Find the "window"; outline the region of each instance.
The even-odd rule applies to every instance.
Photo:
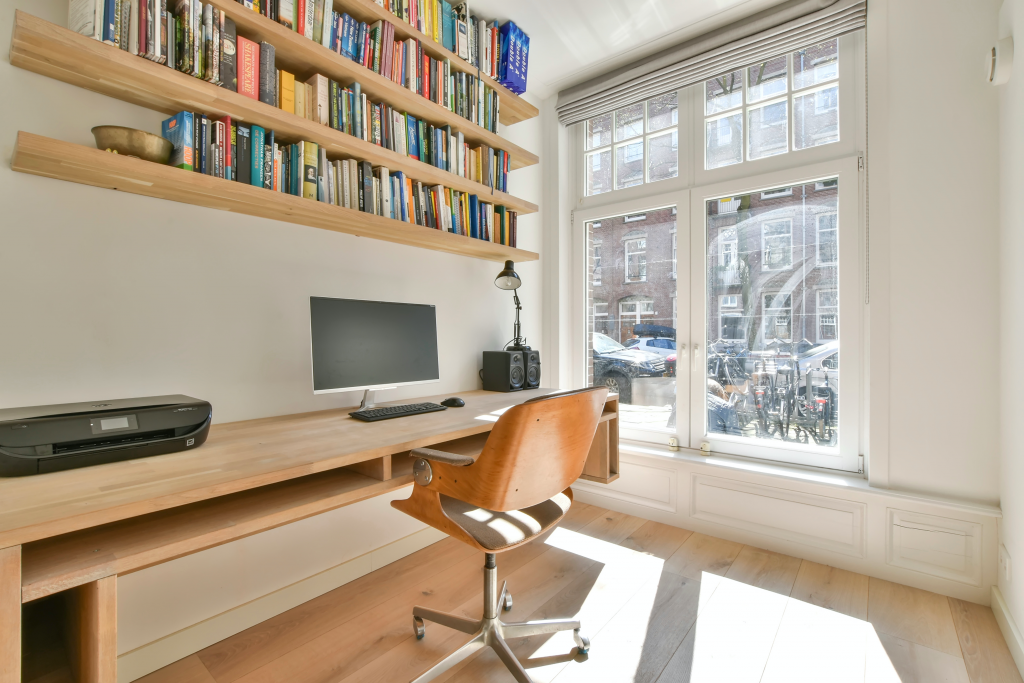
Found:
[[[705,169],[709,170],[753,160],[761,159],[839,141],[838,38],[788,54],[778,56],[757,64],[710,79],[704,83],[705,147]]]
[[[585,150],[585,196],[591,196],[676,177],[678,173],[678,94],[674,92],[641,102],[589,120],[585,124],[584,144]]]
[[[672,265],[669,261],[671,240],[677,229],[676,216],[671,205],[639,211],[633,206],[630,213],[596,215],[593,220],[584,221],[588,251],[592,254],[597,245],[622,245],[622,252],[605,254],[602,260],[603,285],[595,285],[592,276],[586,279],[586,304],[593,313],[587,317],[586,363],[581,365],[587,385],[605,385],[620,395],[620,427],[656,434],[661,438],[675,430],[674,406],[676,385],[675,366],[667,367],[668,357],[675,350],[674,329],[678,322],[677,295],[678,281],[671,277]],[[622,348],[637,348],[637,353],[620,354]]]
[[[599,287],[602,283],[601,256],[601,251],[602,245],[600,241],[594,241],[592,249],[592,284]],[[596,225],[599,227],[600,223]]]
[[[718,256],[719,267],[725,270],[734,270],[737,265],[737,256],[738,244],[734,236],[730,239],[727,237],[721,241]]]
[[[764,270],[776,270],[789,269],[792,265],[793,252],[792,243],[792,222],[789,218],[784,220],[766,221],[762,224],[762,259]]]
[[[827,180],[829,191],[817,191],[818,182],[793,186],[788,196],[769,190],[737,198],[748,211],[721,214],[719,199],[706,200],[704,210],[707,254],[706,327],[708,387],[694,387],[693,396],[703,396],[704,438],[724,439],[742,454],[822,464],[835,461],[839,444],[838,400],[839,376],[837,360],[829,358],[839,350],[839,305],[838,268],[814,268],[822,252],[836,264],[838,239],[838,183]],[[748,261],[742,284],[722,282],[713,266],[734,259],[731,244],[756,244],[760,239],[762,258]],[[829,456],[782,454],[776,450],[758,450],[760,444],[789,444]],[[813,457],[829,457],[834,460],[815,461]],[[760,200],[767,193],[771,201]]]
[[[836,264],[838,259],[837,240],[837,214],[830,212],[817,215],[817,237],[816,262],[820,265],[831,265]]]
[[[626,269],[625,280],[627,283],[634,282],[644,282],[647,278],[646,238],[639,238],[637,239],[630,239],[625,241],[625,257]]]
[[[760,194],[761,199],[767,199],[790,196],[792,195],[792,188],[779,188],[762,192]]]
[[[838,340],[838,298],[836,290],[817,290],[816,295],[817,321],[817,341],[824,342]]]

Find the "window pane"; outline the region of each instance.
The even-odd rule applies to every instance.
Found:
[[[678,147],[677,132],[674,130],[669,133],[650,137],[648,141],[648,179],[650,183],[678,176]]]
[[[837,231],[838,187],[834,180],[794,186],[790,195],[762,197],[762,192],[710,201],[706,205],[707,349],[706,433],[728,435],[752,441],[788,441],[827,447],[838,446],[839,327],[838,268],[834,258]],[[832,247],[832,263],[820,265],[821,235]]]
[[[593,277],[588,280],[588,328],[587,333],[588,385],[608,385],[620,395],[620,427],[675,433],[676,350],[673,307],[677,281],[672,279],[672,238],[675,233],[676,219],[671,206],[628,216],[643,216],[642,220],[628,220],[622,215],[587,223],[587,249],[592,255],[597,247],[601,252],[601,277],[598,285]]]
[[[678,125],[678,114],[677,93],[673,92],[659,97],[653,98],[648,101],[648,132],[654,132]]]
[[[753,103],[769,99],[787,92],[788,83],[787,72],[787,58],[783,55],[752,66],[748,68],[748,102]]]
[[[709,115],[729,110],[742,105],[743,78],[741,69],[731,73],[723,75],[705,82],[706,103],[705,108],[705,114]]]
[[[615,141],[617,142],[633,138],[643,134],[644,103],[643,102],[626,107],[615,112]]]
[[[616,161],[616,174],[615,189],[621,189],[642,184],[644,180],[644,144],[642,139],[615,147]]]
[[[792,53],[793,65],[793,88],[797,90],[838,78],[838,39],[834,39]]]
[[[585,161],[586,175],[586,194],[589,196],[611,191],[612,187],[611,181],[612,177],[611,150],[603,151],[586,155]]]
[[[706,169],[713,169],[742,162],[742,112],[737,112],[736,114],[706,121]]]
[[[812,92],[794,96],[794,149],[803,149],[839,141],[839,99],[838,86],[833,86]]]
[[[587,121],[585,125],[585,149],[590,150],[609,145],[611,141],[612,114],[606,114],[594,118]]]
[[[748,158],[752,160],[788,152],[788,125],[787,116],[788,102],[784,100],[748,110]]]

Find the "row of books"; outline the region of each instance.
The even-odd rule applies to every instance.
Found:
[[[266,42],[258,43],[237,35],[235,24],[224,12],[198,0],[177,0],[173,11],[166,13],[163,24],[154,20],[168,0],[93,0],[97,2],[115,2],[153,20],[145,31],[122,31],[118,22],[108,31],[118,42],[130,34],[140,36],[128,44],[151,39],[151,51],[143,55],[163,62],[181,71],[368,141],[502,191],[508,192],[509,155],[504,151],[486,146],[470,149],[461,133],[449,126],[439,127],[393,109],[389,104],[370,102],[357,82],[346,89],[318,74],[305,83],[296,83],[293,74],[277,69],[274,45]],[[474,105],[466,97],[472,89],[468,81],[478,81],[468,74],[455,73],[450,80],[456,87],[452,105],[460,112],[470,112]],[[71,0],[72,19],[82,18],[74,12],[81,9],[83,0]],[[496,126],[497,112],[493,110],[494,121],[486,114],[485,123]]]
[[[285,146],[276,141],[274,131],[234,121],[228,116],[215,121],[204,115],[183,111],[163,122],[162,133],[173,145],[171,165],[187,170],[243,183],[461,235],[515,247],[517,239],[517,213],[483,200],[476,195],[438,185],[430,186],[411,179],[401,172],[393,173],[385,166],[374,167],[369,161],[353,159],[328,160],[325,149],[313,142],[303,141]]]
[[[450,126],[438,127],[393,108],[385,103],[374,103],[362,92],[358,81],[348,88],[320,74],[314,75],[304,83],[296,80],[293,74],[280,70],[276,106],[340,131],[501,191],[508,191],[508,177],[510,158],[507,152],[484,145],[472,148],[465,141],[464,135]]]

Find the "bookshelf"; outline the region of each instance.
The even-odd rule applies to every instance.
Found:
[[[538,116],[540,111],[534,106],[516,95],[432,39],[378,5],[372,0],[334,0],[334,10],[340,12],[347,12],[358,21],[364,21],[371,25],[380,19],[394,24],[396,39],[404,40],[411,38],[421,42],[425,51],[436,59],[450,59],[452,70],[464,72],[477,76],[500,95],[500,106],[499,119],[502,124],[511,125]],[[214,4],[220,8],[232,0],[218,0]]]
[[[506,260],[531,261],[540,259],[536,253],[345,208],[146,161],[20,131],[14,147],[11,167],[15,171],[247,215],[255,216],[417,247],[500,262]]]
[[[295,74],[299,81],[319,73],[346,85],[358,80],[362,91],[375,101],[385,101],[395,108],[436,124],[447,124],[463,133],[467,142],[480,143],[503,149],[511,155],[513,170],[540,162],[537,156],[438,104],[308,39],[272,20],[244,7],[234,0],[208,0],[212,5],[232,18],[241,34],[256,42],[265,41],[274,45],[277,67]],[[538,109],[480,73],[481,79],[500,94],[499,119],[506,125],[538,116]],[[402,29],[413,31],[406,38],[420,36],[425,43],[427,38],[371,1],[369,5],[383,13],[381,18],[391,16],[390,22],[396,27],[396,40]],[[479,75],[464,61],[430,40],[438,51],[443,51],[452,63],[452,69]],[[506,99],[512,111],[526,109],[530,110],[512,121],[513,114],[506,115]],[[361,6],[365,4],[359,0],[344,0]],[[440,55],[432,54],[435,59]]]
[[[129,53],[38,18],[19,10],[16,14],[9,59],[13,65],[59,80],[170,115],[182,110],[200,112],[215,118],[226,116],[275,131],[276,139],[286,144],[307,140],[323,145],[330,158],[353,157],[406,173],[410,178],[432,185],[438,184],[475,195],[523,214],[537,212],[535,204],[347,134]],[[302,38],[317,58],[326,59],[333,53]],[[537,156],[521,150],[520,162],[538,163]],[[375,73],[351,63],[359,71],[361,83]],[[448,111],[409,91],[404,93],[444,112]],[[503,139],[501,147],[510,153],[515,168],[516,152]],[[460,130],[467,130],[473,123],[447,112],[460,121]],[[218,0],[226,6],[243,7],[229,0]],[[390,83],[398,90],[405,90],[396,84]],[[266,31],[275,27],[263,26]]]

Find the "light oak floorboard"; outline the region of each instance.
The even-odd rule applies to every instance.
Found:
[[[868,606],[869,580],[867,576],[841,569],[803,560],[790,596],[794,599],[838,612],[862,620],[867,620]]]
[[[827,681],[831,683],[861,683],[865,682],[866,638],[871,627],[864,621],[798,600],[788,599],[782,620],[775,637],[760,683],[791,683],[795,681]]]
[[[197,655],[191,655],[138,680],[139,683],[217,683]]]
[[[869,583],[868,619],[880,633],[884,633],[959,657],[961,652],[949,605],[945,596],[871,577]]]
[[[727,578],[787,596],[791,593],[801,563],[800,559],[749,546],[744,546],[726,573]]]
[[[704,572],[724,576],[742,549],[744,545],[698,533],[693,533],[665,563],[665,571],[700,581]]]
[[[948,598],[964,661],[972,683],[1020,683],[1022,679],[1002,635],[991,609],[985,606],[952,598]]]
[[[673,555],[684,542],[692,535],[692,531],[652,521],[648,521],[634,532],[621,543],[623,547],[660,558],[666,560]]]
[[[971,683],[963,659],[908,641],[881,632],[877,637],[883,649],[879,661],[873,662],[870,656],[868,660],[867,681],[882,683],[962,683]]]

